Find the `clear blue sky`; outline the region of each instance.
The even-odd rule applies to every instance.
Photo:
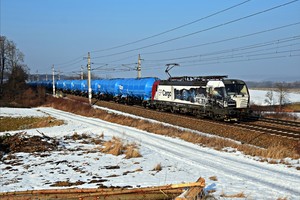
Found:
[[[193,75],[228,75],[232,78],[238,78],[246,80],[274,80],[279,81],[300,80],[300,1],[285,5],[293,0],[276,0],[270,1],[252,0],[233,8],[210,17],[206,17],[240,3],[246,0],[223,0],[215,1],[193,0],[188,1],[178,0],[87,0],[0,0],[1,6],[1,15],[0,34],[15,42],[17,46],[25,55],[25,62],[33,73],[51,73],[51,67],[53,63],[56,69],[67,75],[79,73],[82,65],[86,69],[87,60],[82,58],[87,56],[87,52],[91,52],[92,69],[98,69],[91,72],[103,77],[135,77],[138,72],[126,70],[135,68],[139,53],[142,59],[142,76],[156,76],[162,78],[167,78],[165,72],[165,63],[179,63],[180,67],[174,67],[170,73],[174,76]],[[187,25],[175,30],[157,36],[156,35],[183,25]],[[271,30],[283,26],[288,27]]]

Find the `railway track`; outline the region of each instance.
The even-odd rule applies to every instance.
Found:
[[[280,120],[263,118],[258,121],[268,122],[269,125],[263,125],[248,123],[249,122],[235,123],[234,124],[223,122],[215,121],[208,119],[202,119],[196,118],[192,116],[181,115],[170,113],[164,113],[164,115],[169,115],[176,116],[179,120],[183,119],[187,119],[192,121],[196,123],[200,121],[212,125],[223,125],[233,127],[238,127],[247,130],[258,132],[265,134],[273,135],[296,140],[300,140],[300,129],[298,130],[291,130],[295,128],[293,127],[300,127],[300,125],[295,122]],[[147,110],[147,112],[159,112],[161,111],[151,110]],[[145,110],[144,109],[138,106],[135,106],[136,108]]]
[[[278,120],[266,118],[261,118],[256,121],[251,120],[249,121],[234,123],[215,121],[209,119],[199,118],[195,118],[194,116],[182,115],[176,113],[164,112],[156,110],[148,109],[147,108],[146,112],[144,107],[133,105],[135,106],[130,105],[118,104],[114,102],[99,101],[93,100],[97,103],[94,104],[97,105],[124,112],[128,112],[131,114],[147,118],[153,119],[159,121],[181,126],[191,129],[195,128],[194,130],[206,132],[206,131],[201,129],[197,128],[196,124],[205,124],[206,127],[218,127],[216,126],[225,127],[221,129],[231,129],[235,128],[237,129],[244,130],[244,132],[250,131],[259,133],[260,136],[262,134],[274,136],[279,136],[285,139],[300,140],[300,124],[297,122],[286,121],[282,120]],[[187,120],[191,125],[184,125]],[[206,133],[209,133],[215,134],[214,131]]]
[[[300,131],[287,129],[274,127],[270,126],[262,125],[258,125],[243,123],[235,123],[235,126],[241,127],[246,129],[256,131],[267,134],[274,135],[282,137],[296,140],[300,140]]]
[[[256,120],[252,120],[244,122],[239,123],[235,123],[236,126],[239,126],[248,129],[252,130],[256,130],[263,133],[267,133],[271,135],[275,135],[287,138],[298,140],[300,140],[300,123],[295,121],[283,120],[278,119],[268,118],[261,117]]]
[[[293,121],[283,120],[278,119],[266,118],[260,118],[257,120],[265,122],[269,122],[283,125],[287,125],[293,127],[299,128],[300,130],[300,122]]]

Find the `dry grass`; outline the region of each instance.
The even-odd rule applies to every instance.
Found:
[[[36,107],[41,105],[45,102],[46,98],[46,94],[45,89],[41,87],[37,87],[36,89],[28,88],[26,86],[21,88],[14,88],[14,89],[13,93],[12,90],[8,87],[4,87],[3,95],[0,98],[0,107],[27,107],[25,108],[32,107]]]
[[[137,145],[133,143],[134,144],[126,144],[126,145],[122,142],[120,138],[113,137],[110,141],[106,141],[103,145],[104,146],[101,151],[101,152],[111,154],[116,156],[120,155],[125,154],[125,158],[127,159],[140,157],[142,156],[139,151]]]
[[[128,144],[130,145],[126,145],[125,156],[126,159],[141,157],[142,157],[136,144]]]
[[[162,170],[162,166],[160,162],[159,164],[158,164],[154,167],[152,171],[157,171],[158,172]]]
[[[72,186],[81,185],[85,183],[86,182],[78,181],[74,182],[66,181],[58,181],[53,184],[49,186],[54,187],[68,187]]]
[[[217,176],[213,176],[209,177],[209,179],[214,181],[218,181]]]
[[[246,198],[245,194],[242,192],[236,194],[232,194],[228,195],[230,194],[225,194],[223,191],[221,195],[220,193],[220,197],[229,198]]]
[[[0,132],[18,130],[30,129],[35,128],[47,127],[58,126],[63,124],[65,123],[61,120],[58,120],[51,117],[22,117],[17,118],[5,117],[1,117],[0,120],[0,124],[1,124],[0,128]]]
[[[124,148],[123,144],[119,138],[113,137],[112,140],[108,141],[107,140],[104,144],[104,148],[102,150],[103,153],[111,154],[117,156],[123,154]]]
[[[281,197],[276,200],[288,200],[288,198],[286,197],[282,197],[281,199]]]

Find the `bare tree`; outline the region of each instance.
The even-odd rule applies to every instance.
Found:
[[[266,96],[265,103],[267,103],[269,105],[273,105],[274,101],[274,97],[272,89],[271,91],[268,91],[265,96]]]
[[[288,89],[287,85],[283,82],[279,82],[275,84],[276,88],[276,90],[278,93],[278,97],[280,110],[281,110],[283,105],[289,102],[288,95]]]
[[[18,66],[22,66],[22,64],[24,61],[24,55],[18,48],[17,50],[16,44],[12,41],[8,40],[5,36],[0,36],[0,51],[1,77],[1,87],[3,84],[5,72],[7,72],[11,73],[13,69],[13,67]]]
[[[6,50],[7,42],[6,37],[2,36],[0,36],[0,63],[1,69],[0,67],[1,73],[1,87],[3,84],[4,74],[5,66],[6,54]]]
[[[20,50],[16,48],[16,44],[12,41],[9,41],[7,47],[7,69],[10,71],[12,71],[14,67],[18,65],[19,65],[20,67],[24,60],[24,55]]]
[[[24,92],[27,87],[25,80],[26,81],[28,77],[27,67],[25,66],[17,65],[12,68],[10,75],[7,81],[4,85],[5,85],[5,89],[4,92],[5,97],[11,100],[14,100]]]

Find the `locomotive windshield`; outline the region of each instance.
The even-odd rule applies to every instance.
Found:
[[[235,82],[235,81],[230,82],[232,83],[225,83],[225,87],[226,89],[227,95],[244,95],[242,96],[248,95],[248,91],[247,87],[245,83],[240,81]]]
[[[215,87],[212,92],[213,96],[217,98],[221,98],[219,99],[226,97],[226,92],[224,87]]]

